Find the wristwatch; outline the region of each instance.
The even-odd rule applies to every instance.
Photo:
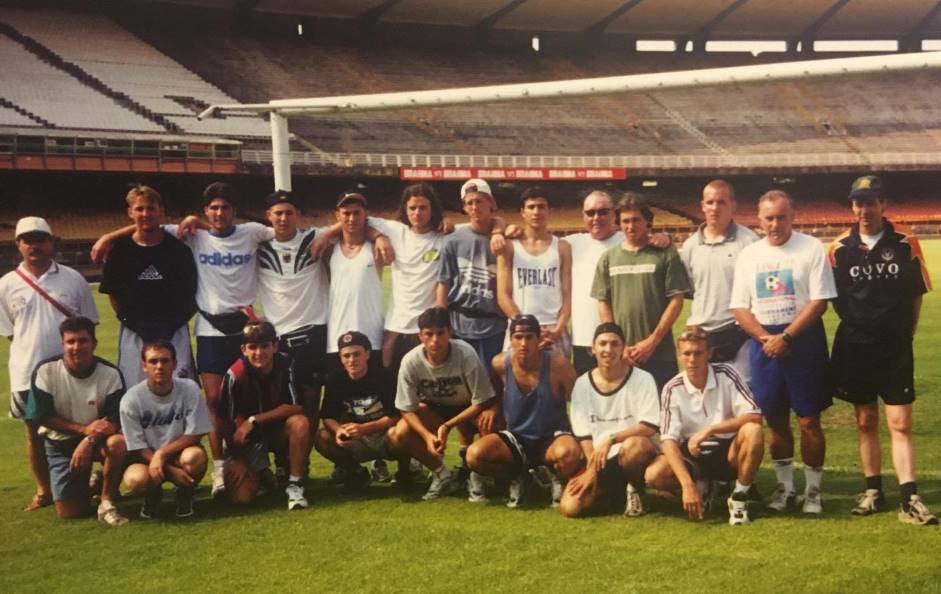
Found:
[[[609,440],[611,445],[613,445],[617,443],[617,434],[613,431],[609,436]]]
[[[253,427],[257,426],[257,421],[255,415],[252,415],[245,420],[253,426]]]
[[[785,342],[789,344],[791,344],[794,339],[792,335],[790,335],[786,330],[782,332],[782,337]]]

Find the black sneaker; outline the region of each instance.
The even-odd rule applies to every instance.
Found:
[[[332,472],[328,478],[326,483],[333,485],[338,485],[343,483],[346,479],[347,475],[347,471],[342,467],[335,465]]]
[[[159,507],[160,502],[163,496],[163,490],[159,488],[145,494],[143,503],[139,513],[139,516],[143,519],[150,519],[156,517]]]
[[[177,519],[183,519],[191,517],[194,515],[193,503],[194,493],[194,489],[186,487],[178,487],[176,491],[176,510],[175,514]]]
[[[361,466],[357,466],[356,470],[351,472],[348,471],[346,480],[338,486],[338,491],[342,494],[352,494],[359,491],[368,486],[371,480],[370,472],[365,468]]]

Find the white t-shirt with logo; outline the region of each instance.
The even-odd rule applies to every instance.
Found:
[[[445,362],[437,366],[432,365],[425,356],[422,344],[417,346],[403,357],[399,373],[395,403],[397,409],[407,412],[416,412],[421,402],[448,407],[466,408],[472,404],[481,404],[494,397],[494,390],[485,368],[473,347],[460,339],[451,339],[450,344],[450,352]]]
[[[31,374],[38,363],[62,353],[62,343],[58,329],[65,316],[24,281],[14,270],[0,278],[0,335],[12,338],[9,359],[10,390],[14,392],[29,390]],[[80,273],[69,267],[52,262],[48,270],[37,279],[22,264],[17,268],[54,299],[74,312],[88,318],[97,323],[100,318],[87,282]]]
[[[130,388],[121,400],[120,407],[121,428],[127,443],[127,450],[132,451],[148,448],[155,450],[162,448],[182,435],[204,435],[212,429],[206,404],[201,395],[200,388],[194,381],[183,378],[174,378],[172,391],[164,396],[158,396],[150,390],[146,380]]]
[[[595,448],[610,439],[610,435],[642,423],[658,431],[660,419],[660,408],[658,391],[655,380],[651,374],[639,368],[633,368],[621,384],[611,392],[602,392],[595,386],[591,370],[577,378],[572,391],[570,416],[573,433],[580,438],[591,437]],[[609,457],[618,453],[621,443],[614,443],[609,452]]]
[[[623,234],[616,232],[604,240],[593,239],[589,233],[578,233],[569,235],[564,238],[571,246],[572,256],[572,311],[571,315],[572,333],[572,344],[576,346],[589,347],[592,343],[594,331],[600,323],[597,301],[590,295],[599,257],[609,249],[623,242]]]
[[[747,246],[740,252],[736,265],[730,305],[731,309],[749,309],[762,325],[782,325],[792,322],[809,301],[831,299],[837,296],[833,274],[828,262],[823,245],[814,237],[793,231],[791,237],[782,246],[771,246],[766,238]]]
[[[337,341],[342,334],[354,330],[365,334],[369,339],[373,350],[381,350],[383,335],[383,292],[380,269],[375,264],[373,253],[373,243],[366,241],[355,256],[348,258],[344,256],[340,244],[334,245],[329,260],[330,281],[329,292],[329,313],[327,321],[327,353],[338,353]]]
[[[230,313],[251,305],[256,296],[257,290],[256,250],[261,242],[272,239],[274,235],[273,229],[254,222],[236,224],[230,234],[220,236],[206,230],[197,230],[195,234],[181,240],[191,248],[198,272],[196,300],[199,309],[210,314]],[[194,330],[197,336],[225,336],[209,324],[202,316],[198,314]],[[178,238],[179,225],[165,225],[164,230]]]
[[[423,311],[434,306],[435,300],[434,296],[438,273],[440,256],[446,237],[436,230],[420,234],[398,221],[369,217],[368,225],[387,236],[395,252],[395,259],[391,265],[392,275],[392,289],[385,321],[385,329],[404,334],[414,334],[419,332],[417,320]]]
[[[259,298],[266,317],[274,326],[280,336],[309,326],[326,324],[328,299],[329,281],[323,260],[313,261],[309,252],[310,246],[321,233],[325,232],[325,228],[312,228],[297,231],[293,238],[284,242],[273,239],[260,243],[257,249]]]

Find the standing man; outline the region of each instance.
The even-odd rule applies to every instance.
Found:
[[[302,404],[300,389],[292,363],[287,356],[279,352],[275,328],[267,320],[247,323],[242,333],[242,356],[228,369],[216,407],[216,416],[222,421],[221,428],[230,452],[225,467],[226,490],[234,503],[243,504],[251,502],[259,492],[262,482],[271,479],[269,453],[286,450],[289,463],[289,475],[286,490],[288,510],[308,508],[304,492],[311,445],[310,423]]]
[[[121,421],[131,462],[124,474],[124,482],[133,494],[145,497],[139,516],[145,519],[155,518],[163,494],[162,483],[169,482],[176,486],[176,518],[185,518],[193,515],[193,495],[207,468],[207,456],[200,439],[212,429],[207,406],[201,395],[199,386],[192,380],[175,376],[176,354],[174,345],[165,339],[144,344],[140,356],[147,380],[130,388],[121,401],[120,410]]]
[[[701,205],[704,219],[697,232],[691,235],[683,244],[680,255],[690,278],[692,305],[687,325],[702,327],[707,333],[714,362],[729,362],[746,381],[750,381],[748,358],[747,335],[737,324],[729,307],[736,260],[742,249],[758,240],[758,236],[750,229],[734,222],[736,200],[733,186],[724,180],[718,179],[709,182],[703,189]]]
[[[192,356],[188,322],[196,310],[197,273],[191,249],[163,230],[164,203],[161,195],[148,186],[136,185],[126,195],[127,211],[134,225],[134,232],[115,241],[104,266],[99,291],[109,296],[112,308],[121,324],[118,343],[118,365],[128,385],[133,386],[145,379],[140,359],[143,343],[161,339],[172,341],[183,362],[175,369],[180,377],[196,378]]]
[[[450,430],[458,428],[462,450],[468,446],[476,432],[486,435],[492,432],[502,411],[494,400],[494,389],[474,348],[464,341],[452,339],[451,317],[446,309],[435,307],[424,311],[418,320],[421,345],[416,347],[403,358],[399,374],[395,404],[403,417],[389,433],[389,448],[394,457],[400,460],[410,455],[432,471],[432,482],[422,499],[431,500],[455,491],[459,486],[443,460]],[[472,473],[469,480],[469,500],[476,502],[485,500],[482,482]]]
[[[859,435],[859,451],[867,487],[851,513],[864,516],[880,511],[886,503],[882,488],[878,397],[883,398],[892,447],[892,457],[901,492],[901,508],[897,517],[903,522],[918,525],[937,524],[938,520],[928,509],[917,494],[912,426],[912,404],[915,398],[913,340],[920,314],[923,294],[930,290],[930,281],[918,240],[909,229],[890,223],[884,216],[887,205],[881,180],[874,176],[863,176],[853,183],[849,198],[857,222],[830,245],[830,261],[834,271],[838,296],[834,304],[841,321],[834,340],[831,366],[839,397],[854,404]]]
[[[39,434],[43,436],[57,515],[62,519],[72,519],[85,516],[90,512],[89,478],[93,461],[103,461],[103,486],[97,514],[99,520],[111,526],[122,526],[127,522],[114,505],[124,469],[126,450],[125,440],[119,431],[119,403],[126,389],[120,372],[116,367],[94,355],[97,344],[94,321],[76,315],[65,320],[59,326],[63,354],[40,364],[33,373],[26,416],[29,421],[39,426]]]
[[[15,244],[23,260],[17,268],[0,278],[0,333],[11,341],[9,359],[10,397],[10,414],[13,418],[24,419],[31,374],[39,362],[62,354],[62,342],[59,332],[59,324],[68,317],[80,315],[97,322],[98,313],[88,285],[80,273],[53,260],[54,250],[52,231],[45,219],[30,216],[19,219],[15,229]],[[30,467],[36,486],[35,496],[23,511],[31,511],[51,505],[53,501],[43,440],[36,424],[26,420],[27,450]]]
[[[342,492],[351,493],[369,484],[370,473],[360,463],[380,459],[392,459],[389,449],[387,431],[396,424],[400,416],[394,405],[395,386],[388,381],[386,373],[379,361],[371,360],[372,345],[363,333],[352,331],[342,335],[339,340],[339,356],[345,372],[335,374],[327,384],[322,415],[324,428],[314,433],[314,445],[321,454],[342,469],[343,483],[339,486]]]
[[[470,220],[469,226],[459,228],[447,238],[441,260],[436,291],[436,306],[449,310],[455,336],[472,346],[489,373],[493,357],[502,350],[507,321],[498,305],[496,279],[496,258],[490,246],[491,235],[502,235],[502,231],[495,227],[493,213],[496,209],[496,203],[489,185],[483,179],[470,179],[461,186],[461,198],[464,210]]]
[[[628,191],[618,204],[619,219],[624,236],[623,243],[605,252],[598,263],[592,287],[592,296],[597,300],[600,321],[617,323],[625,332],[626,343],[625,354],[633,366],[640,367],[654,376],[659,391],[677,372],[676,357],[672,343],[672,326],[682,310],[684,294],[689,290],[688,276],[676,250],[671,244],[664,249],[650,245],[650,228],[653,222],[653,212],[639,195]]]
[[[620,492],[626,494],[624,516],[636,517],[644,514],[642,499],[645,469],[659,451],[652,438],[659,432],[659,394],[652,376],[641,369],[635,368],[622,356],[625,343],[622,329],[614,323],[603,323],[596,328],[592,349],[598,364],[596,368],[578,377],[573,387],[571,411],[572,428],[587,461],[586,468],[569,481],[561,499],[560,512],[567,517],[577,517],[587,513],[600,502]]]
[[[711,364],[707,333],[699,327],[687,327],[677,340],[677,350],[685,370],[670,381],[662,392],[661,439],[663,453],[647,468],[646,477],[649,486],[681,494],[683,506],[692,520],[702,520],[705,511],[704,496],[710,481],[735,481],[733,492],[727,501],[730,525],[750,524],[747,504],[758,493],[752,485],[763,455],[762,417],[761,413],[746,384],[731,365]]]
[[[768,508],[780,512],[797,502],[793,474],[793,436],[790,424],[790,409],[798,416],[806,483],[802,510],[805,514],[822,515],[821,481],[825,456],[825,438],[820,422],[820,414],[832,404],[827,378],[828,358],[825,330],[821,319],[829,299],[836,297],[834,279],[824,248],[816,238],[792,230],[794,211],[792,199],[783,191],[771,190],[759,198],[758,219],[766,237],[742,250],[736,263],[730,306],[738,323],[752,339],[749,344],[753,392],[769,427],[769,447],[778,483]]]
[[[511,480],[508,507],[515,508],[521,504],[530,468],[545,465],[553,475],[553,504],[557,506],[562,495],[561,482],[574,475],[581,465],[581,450],[571,431],[566,409],[575,379],[575,370],[567,359],[549,349],[539,349],[541,326],[533,315],[520,315],[510,321],[511,350],[493,357],[493,376],[497,389],[503,393],[502,408],[507,429],[483,436],[467,449],[467,464],[471,470],[486,476]]]
[[[274,238],[262,242],[258,247],[259,298],[265,315],[278,332],[280,351],[292,357],[302,388],[303,403],[310,419],[316,424],[321,388],[324,382],[326,354],[327,316],[329,281],[323,260],[311,258],[310,248],[315,239],[327,231],[320,228],[298,229],[301,209],[296,197],[291,192],[277,191],[268,196],[266,215],[274,230]]]
[[[599,260],[606,251],[620,244],[624,237],[618,234],[618,223],[614,200],[609,192],[602,190],[595,190],[588,194],[583,201],[582,214],[586,232],[572,234],[563,238],[570,245],[572,256],[572,297],[571,318],[574,367],[579,375],[586,373],[597,365],[592,353],[593,332],[601,322],[599,317],[597,301],[591,296],[591,288]]]
[[[522,192],[520,212],[523,220],[522,238],[511,241],[497,258],[497,287],[499,304],[504,313],[511,318],[524,313],[534,315],[542,327],[541,343],[543,347],[552,347],[567,358],[571,358],[571,341],[567,327],[571,312],[571,276],[572,254],[570,244],[549,233],[548,220],[550,208],[547,194],[542,188],[534,187]]]

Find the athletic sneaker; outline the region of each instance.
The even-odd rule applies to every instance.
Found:
[[[349,495],[357,492],[368,486],[371,480],[370,472],[366,468],[357,465],[355,471],[344,470],[344,474],[345,478],[343,482],[338,485],[338,491],[342,494]]]
[[[735,491],[727,500],[729,515],[729,525],[745,525],[751,523],[748,513],[748,493]]]
[[[346,480],[347,472],[344,468],[339,466],[335,465],[331,474],[328,478],[327,482],[328,484],[337,485],[342,483]]]
[[[482,476],[476,472],[470,471],[467,479],[468,501],[475,503],[483,502],[487,501],[484,481]]]
[[[863,516],[870,515],[882,511],[885,504],[885,500],[884,495],[880,489],[867,489],[857,499],[856,506],[851,510],[851,514]]]
[[[380,459],[373,461],[372,470],[372,480],[377,483],[388,483],[392,481],[392,475],[389,471],[388,466],[385,460]]]
[[[194,516],[193,500],[195,491],[193,488],[177,487],[175,499],[176,507],[175,516],[179,519],[184,519]]]
[[[306,509],[308,506],[308,502],[305,496],[303,485],[297,483],[289,482],[285,490],[287,497],[287,507],[289,511],[301,509]]]
[[[150,519],[156,516],[158,511],[160,502],[163,496],[163,490],[159,488],[149,493],[145,494],[142,506],[138,515],[143,519]]]
[[[823,513],[822,504],[822,497],[818,488],[811,488],[805,491],[802,509],[803,514],[821,515]]]
[[[628,485],[626,489],[626,505],[623,514],[626,517],[639,517],[646,514],[644,509],[641,494],[630,485]]]
[[[110,526],[118,527],[128,524],[128,519],[122,515],[120,513],[111,501],[107,500],[101,502],[97,509],[98,520],[103,522]]]
[[[716,484],[712,481],[707,479],[697,479],[695,482],[695,486],[700,493],[703,501],[702,505],[703,515],[710,513],[715,503]]]
[[[936,516],[932,514],[917,494],[911,496],[908,505],[902,504],[901,508],[898,514],[900,522],[916,525],[934,525],[938,524],[938,520]]]
[[[450,470],[444,469],[443,476],[436,473],[432,473],[432,480],[427,492],[423,495],[422,499],[426,501],[437,499],[443,496],[453,493],[459,489],[460,485],[454,478]]]
[[[508,508],[515,509],[521,505],[528,489],[529,477],[531,475],[525,474],[523,476],[512,480],[509,483],[508,493],[509,497],[506,505]]]
[[[224,469],[223,467],[214,467],[212,471],[212,483],[211,494],[212,498],[217,499],[221,497],[225,494]]]
[[[779,483],[771,496],[771,500],[766,506],[767,509],[777,512],[782,512],[793,508],[796,503],[796,493],[792,491],[788,491],[783,483]]]

